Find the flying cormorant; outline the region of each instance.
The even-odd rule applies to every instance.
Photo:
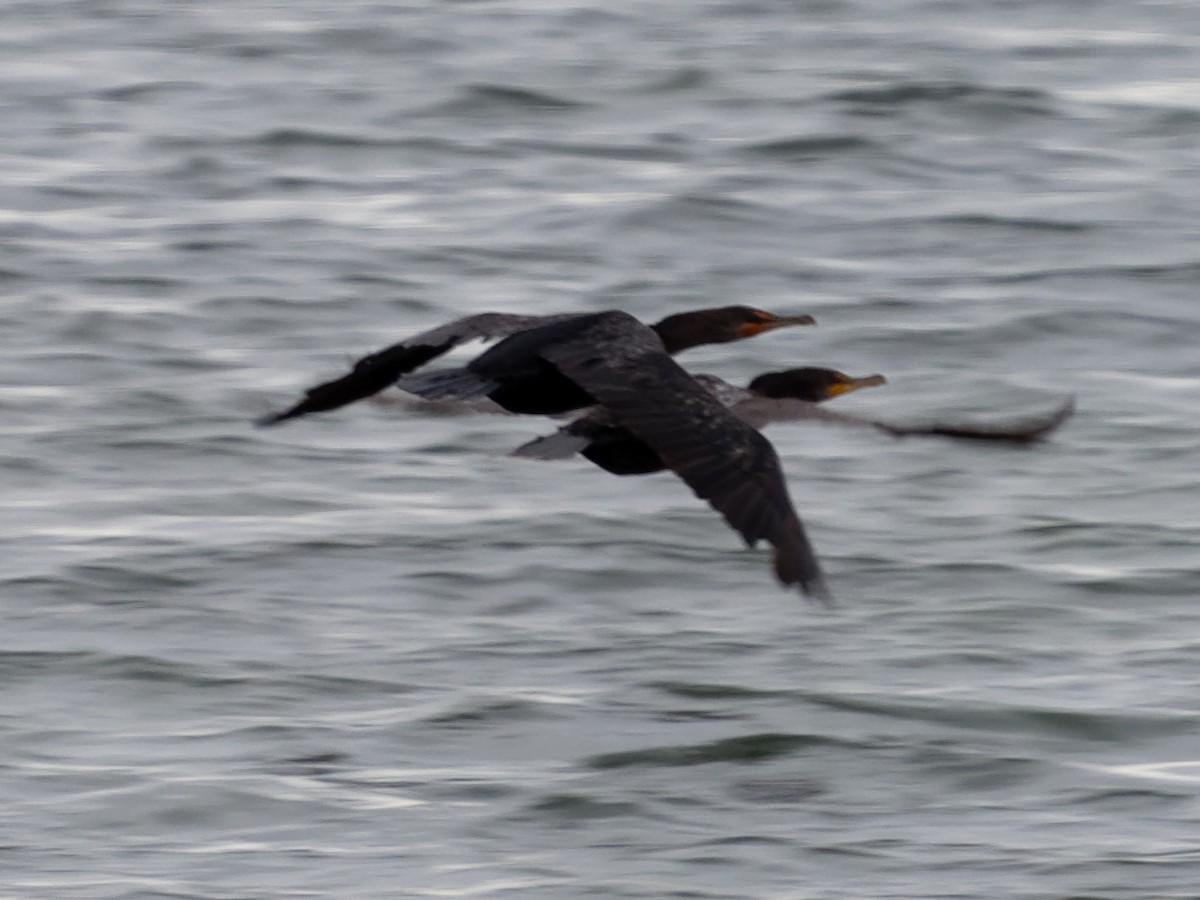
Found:
[[[1041,439],[1071,415],[1075,406],[1072,398],[1049,414],[993,425],[955,425],[951,424],[903,425],[832,411],[816,405],[841,394],[887,383],[881,374],[855,378],[830,368],[804,367],[761,374],[745,388],[737,387],[713,375],[699,374],[693,376],[741,419],[757,429],[776,422],[804,421],[873,428],[897,437],[934,436],[1024,444]],[[563,459],[579,453],[603,469],[618,475],[648,474],[667,468],[649,445],[615,422],[603,408],[587,411],[552,434],[529,442],[514,450],[512,455],[537,459]]]
[[[621,312],[549,318],[488,315],[465,319],[428,332],[362,359],[344,378],[314,387],[297,406],[263,421],[269,424],[320,410],[333,409],[380,391],[417,367],[473,337],[510,335],[463,368],[407,377],[401,386],[427,397],[464,399],[486,395],[512,412],[555,413],[592,405],[601,405],[616,424],[632,433],[700,497],[711,504],[750,546],[763,539],[774,547],[774,571],[783,585],[797,585],[812,598],[829,599],[818,561],[791,503],[777,456],[769,442],[671,359],[671,354],[693,346],[737,340],[789,325],[813,324],[810,316],[779,317],[759,310],[736,306],[675,315],[650,327]]]
[[[582,389],[565,378],[538,355],[545,346],[567,342],[577,346],[577,334],[603,331],[605,323],[612,322],[618,333],[635,325],[652,332],[667,353],[672,355],[695,346],[736,341],[784,327],[816,324],[810,315],[780,316],[746,306],[729,306],[674,314],[648,327],[622,312],[538,316],[485,313],[465,317],[419,334],[360,359],[346,376],[308,388],[302,400],[284,411],[261,418],[259,425],[271,425],[311,413],[332,410],[380,392],[426,363],[473,339],[505,338],[460,370],[449,370],[458,375],[456,391],[447,388],[443,396],[487,395],[510,412],[549,414],[565,412],[593,402]],[[448,377],[445,373],[433,373],[427,377],[437,384]]]

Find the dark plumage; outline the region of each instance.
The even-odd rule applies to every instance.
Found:
[[[516,321],[511,317],[463,320],[426,333],[361,360],[347,377],[313,388],[297,406],[263,421],[268,424],[316,411],[336,408],[382,389],[427,360],[480,333],[510,335],[463,368],[404,377],[399,386],[428,399],[489,397],[511,412],[558,413],[585,405],[600,405],[616,424],[639,439],[701,498],[709,502],[750,545],[764,539],[774,547],[775,574],[784,585],[796,585],[816,599],[829,597],[818,563],[790,500],[777,457],[770,443],[673,361],[670,354],[701,344],[739,340],[774,328],[812,323],[811,316],[779,317],[744,306],[677,314],[649,327],[622,312]]]
[[[809,595],[826,601],[829,595],[815,555],[792,506],[777,455],[767,439],[732,413],[720,400],[673,361],[648,329],[617,328],[607,321],[577,335],[576,339],[546,347],[541,355],[556,371],[585,390],[614,422],[639,438],[698,495],[715,508],[750,546],[763,539],[774,547],[775,572],[784,585],[798,585]]]
[[[513,455],[542,459],[564,458],[579,453],[611,474],[636,475],[671,469],[722,513],[749,543],[762,536],[776,546],[776,572],[783,583],[799,582],[811,593],[827,599],[819,568],[789,501],[777,457],[769,442],[756,431],[775,421],[814,421],[876,428],[894,436],[927,435],[1022,443],[1041,439],[1073,413],[1073,399],[1048,415],[999,426],[901,426],[824,410],[817,404],[844,393],[886,383],[882,375],[854,378],[833,370],[812,367],[767,373],[754,379],[746,390],[712,375],[688,376],[663,354],[651,364],[640,365],[631,378],[602,370],[583,375],[591,364],[587,359],[573,362],[564,372],[578,371],[600,404],[555,432],[519,447]]]
[[[896,437],[933,436],[1022,444],[1040,440],[1064,422],[1074,410],[1073,399],[1048,414],[998,425],[901,425],[821,409],[816,405],[844,393],[887,383],[882,374],[855,378],[828,368],[806,367],[758,375],[744,390],[711,375],[693,376],[743,421],[759,429],[776,422],[806,421],[874,428]],[[668,468],[652,448],[600,408],[585,413],[550,435],[531,441],[515,450],[513,455],[541,459],[565,458],[578,453],[610,473],[621,475],[647,474]]]
[[[853,378],[833,369],[807,367],[759,375],[746,390],[734,386],[713,375],[698,375],[693,377],[736,415],[756,428],[761,428],[790,410],[777,411],[775,402],[756,415],[751,401],[786,399],[793,418],[802,417],[838,419],[837,415],[816,408],[816,404],[838,395],[886,382],[882,375]],[[578,453],[609,472],[620,475],[637,475],[660,471],[667,467],[654,450],[630,431],[617,423],[604,407],[583,414],[551,435],[530,442],[514,451],[514,455],[542,459],[564,458]]]
[[[535,316],[485,313],[469,316],[419,334],[360,359],[346,376],[309,388],[301,400],[285,411],[260,418],[259,425],[271,425],[315,412],[328,411],[371,396],[448,351],[474,339],[505,338],[464,368],[413,377],[406,389],[430,397],[462,397],[498,394],[492,398],[509,411],[536,413],[563,412],[591,403],[583,391],[554,373],[537,354],[540,346],[572,339],[572,335],[618,317],[633,320],[624,313],[608,312],[595,314]],[[741,305],[674,314],[649,327],[670,355],[695,346],[741,340],[776,328],[813,323],[812,316],[777,316]]]
[[[461,368],[410,375],[397,383],[404,390],[430,400],[466,400],[486,396],[511,413],[553,415],[592,405],[596,400],[579,380],[565,373],[562,348],[568,346],[578,359],[602,356],[614,363],[642,354],[644,340],[650,340],[658,352],[672,355],[695,346],[740,340],[776,328],[814,323],[810,316],[780,317],[749,308],[735,306],[676,314],[646,327],[627,314],[615,311],[571,317],[514,333]],[[557,355],[560,362],[551,362],[550,355]]]

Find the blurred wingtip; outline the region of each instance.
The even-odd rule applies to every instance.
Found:
[[[255,427],[260,428],[272,427],[281,423],[301,415],[305,412],[297,407],[292,407],[281,412],[267,414],[254,420]]]
[[[1074,414],[1076,410],[1076,395],[1070,393],[1054,415],[1053,418],[1055,425],[1060,424]]]
[[[837,604],[833,595],[823,578],[819,577],[815,580],[801,583],[800,589],[807,599],[827,610],[835,608]]]
[[[1030,443],[1038,442],[1043,440],[1058,429],[1061,425],[1073,415],[1076,409],[1076,395],[1070,394],[1056,410],[1048,415],[1044,421],[1035,425],[1031,430],[1027,439]]]
[[[776,577],[785,588],[796,588],[810,600],[825,608],[832,608],[836,603],[820,569],[819,564],[806,545],[806,552],[797,555],[781,553],[777,547],[774,558]]]

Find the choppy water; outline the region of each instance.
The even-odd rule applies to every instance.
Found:
[[[887,2],[316,4],[158,4],[114,1],[0,5],[0,468],[6,509],[0,565],[0,894],[16,898],[563,897],[630,898],[1191,898],[1200,895],[1200,630],[1198,557],[1200,38],[1191,4]],[[687,364],[741,381],[762,370],[811,362],[889,375],[889,386],[838,403],[896,419],[1003,416],[1078,395],[1080,412],[1050,443],[1022,450],[779,427],[772,434],[841,606],[827,614],[774,587],[767,566],[672,478],[613,479],[582,464],[539,465],[502,456],[547,425],[513,418],[458,418],[366,404],[264,433],[248,423],[362,353],[463,312],[625,309],[645,317],[733,301],[816,314],[822,327],[689,354]]]

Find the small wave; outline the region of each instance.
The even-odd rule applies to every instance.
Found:
[[[1167,109],[1153,107],[1146,111],[1138,130],[1144,135],[1173,137],[1180,136],[1193,137],[1200,129],[1200,110],[1171,108]]]
[[[226,239],[191,239],[169,243],[168,248],[184,253],[218,253],[239,252],[249,250],[254,246],[252,242]]]
[[[369,54],[383,57],[400,58],[410,57],[416,54],[446,52],[453,48],[454,42],[445,37],[431,37],[401,29],[383,26],[378,23],[372,26],[350,24],[315,28],[307,35],[317,46],[335,53]]]
[[[649,94],[682,92],[704,88],[711,85],[713,78],[712,73],[708,69],[698,66],[687,66],[661,77],[642,88],[642,92]]]
[[[499,158],[511,157],[514,153],[513,149],[494,142],[466,142],[424,135],[412,136],[410,122],[393,129],[385,122],[378,131],[348,131],[303,127],[281,127],[234,139],[232,143],[244,147],[258,147],[280,152],[295,151],[401,151],[444,159],[449,156]],[[320,175],[296,175],[276,176],[268,182],[274,186],[287,189],[302,187],[330,187],[344,189],[357,183],[351,178],[346,178],[346,169],[336,169]],[[208,149],[219,148],[231,142],[222,141],[192,142],[192,151],[202,146]]]
[[[1128,764],[1124,765],[1108,765],[1088,764],[1081,767],[1110,774],[1153,781],[1194,784],[1200,784],[1200,761],[1186,760],[1173,762]]]
[[[949,702],[927,703],[917,701],[796,692],[811,702],[830,708],[898,718],[937,723],[965,728],[1020,733],[1044,733],[1091,741],[1117,742],[1163,734],[1186,734],[1196,729],[1197,716],[1171,710],[1138,714],[1061,709],[1026,706],[988,706]]]
[[[823,795],[827,792],[825,785],[813,779],[790,777],[767,777],[741,780],[734,785],[734,794],[741,800],[759,806],[765,804],[775,805],[805,803]]]
[[[532,152],[624,161],[673,162],[682,160],[686,157],[678,148],[654,144],[636,145],[618,145],[591,143],[569,143],[549,141],[536,141],[523,140],[502,142],[503,147],[522,152]]]
[[[1150,810],[1167,805],[1171,805],[1191,799],[1191,791],[1176,793],[1168,790],[1136,789],[1117,789],[1105,788],[1100,790],[1074,791],[1066,798],[1070,805],[1080,805],[1092,807],[1101,807],[1114,813],[1127,813],[1133,810]],[[1175,781],[1170,777],[1164,777],[1160,771],[1142,772],[1147,766],[1134,766],[1135,771],[1130,772],[1128,766],[1108,767],[1095,767],[1102,771],[1117,775],[1164,781]],[[1160,764],[1150,767],[1159,771],[1163,766],[1172,767],[1179,764]],[[1185,784],[1193,779],[1184,778],[1180,781]],[[1184,765],[1195,766],[1195,762]],[[1168,769],[1167,776],[1172,774]]]
[[[116,102],[138,101],[167,93],[191,90],[203,90],[205,86],[197,82],[174,80],[156,80],[154,81],[139,82],[101,90],[96,95],[98,99]]]
[[[455,709],[428,717],[426,721],[432,724],[446,726],[461,726],[490,725],[499,722],[525,721],[550,717],[547,704],[516,698],[502,698],[475,702]]]
[[[816,748],[858,746],[852,742],[824,735],[808,735],[781,733],[760,733],[689,745],[666,746],[596,755],[587,759],[585,765],[594,769],[611,769],[646,766],[680,767],[725,762],[749,763],[788,756],[801,751]]]
[[[164,593],[193,586],[203,580],[197,576],[189,577],[113,563],[86,563],[69,566],[59,581],[60,587],[69,588],[70,594],[78,597],[89,596],[94,603],[118,605],[147,602],[156,603]]]
[[[192,688],[219,686],[244,683],[245,679],[234,676],[215,676],[201,671],[195,667],[153,656],[118,654],[78,650],[58,651],[28,651],[0,652],[0,673],[7,684],[25,678],[36,678],[48,675],[68,675],[84,677],[90,682],[99,683],[115,679],[177,684]]]
[[[607,801],[580,794],[570,793],[566,794],[551,794],[529,805],[526,812],[539,819],[549,819],[561,824],[580,823],[601,819],[628,816],[645,816],[644,812],[635,804],[622,801]]]
[[[653,229],[677,227],[692,228],[707,222],[751,225],[768,223],[774,219],[775,211],[767,206],[739,199],[706,194],[685,194],[655,202],[625,216],[624,225],[628,227]]]
[[[916,221],[933,225],[945,225],[953,227],[974,228],[1004,228],[1019,231],[1045,231],[1069,233],[1082,233],[1097,230],[1097,224],[1085,222],[1077,222],[1026,216],[1011,216],[981,213],[961,213],[927,217]]]
[[[1084,567],[1078,566],[1046,566],[1065,583],[1070,584],[1087,593],[1130,598],[1137,597],[1154,598],[1195,596],[1200,582],[1193,568],[1169,569],[1124,566]]]
[[[974,110],[991,111],[1002,110],[1024,114],[1053,115],[1052,95],[1044,91],[1031,88],[999,88],[970,83],[946,81],[905,81],[871,87],[849,89],[828,94],[828,100],[849,105],[853,111],[879,114],[919,104],[956,105],[968,106]]]
[[[592,248],[565,242],[553,244],[527,242],[484,246],[460,245],[434,245],[413,255],[419,261],[462,263],[516,261],[577,264],[582,266],[599,264],[601,258]]]
[[[1082,335],[1109,337],[1129,342],[1136,338],[1149,340],[1166,333],[1186,333],[1194,327],[1191,322],[1181,317],[1162,316],[1144,312],[1101,309],[1064,309],[1059,311],[1037,312],[1020,315],[1009,315],[986,324],[931,326],[922,330],[921,339],[942,341],[965,340],[973,345],[993,347],[1009,342],[1016,344],[1033,340],[1045,340],[1052,336],[1067,339]],[[864,340],[886,342],[897,339],[897,333],[868,334]]]
[[[307,128],[288,127],[272,129],[251,139],[250,143],[273,148],[312,147],[382,147],[387,148],[406,143],[406,140],[380,135],[372,135]]]
[[[476,84],[460,90],[456,96],[431,110],[432,113],[474,116],[499,113],[509,114],[526,112],[533,113],[563,112],[584,108],[587,104],[544,92],[504,85],[480,85]]]
[[[1192,284],[1200,281],[1200,260],[1183,260],[1171,263],[1133,264],[1099,264],[1092,266],[1078,266],[991,274],[983,273],[978,277],[980,281],[993,284],[1016,284],[1046,281],[1062,278],[1092,277],[1110,279],[1128,278],[1138,280],[1173,282]]]
[[[733,685],[679,682],[658,682],[648,685],[668,694],[689,699],[715,700],[732,699],[743,699],[784,696],[789,692],[774,691]]]
[[[132,290],[141,295],[147,294],[156,295],[181,291],[188,286],[187,282],[180,279],[162,276],[135,274],[128,275],[96,276],[87,278],[84,283],[99,288],[116,288]]]
[[[745,144],[740,152],[756,156],[796,162],[801,161],[819,160],[865,150],[872,149],[875,145],[873,141],[856,135],[823,135],[801,136]]]

